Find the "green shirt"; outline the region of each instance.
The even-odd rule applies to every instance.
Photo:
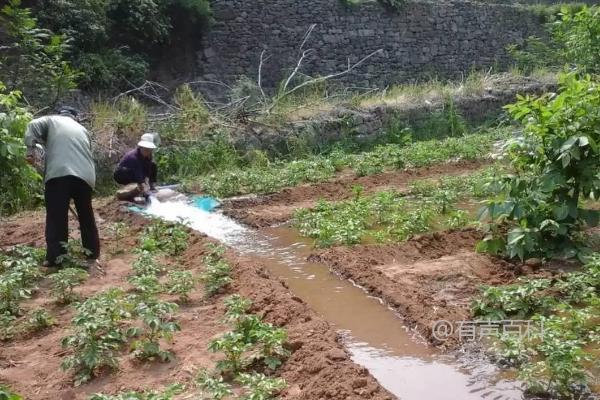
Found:
[[[68,116],[53,115],[39,118],[30,122],[27,128],[25,136],[25,143],[30,155],[38,143],[45,148],[45,182],[55,178],[67,176],[75,176],[85,181],[94,189],[96,177],[94,161],[92,155],[91,144],[87,129]]]

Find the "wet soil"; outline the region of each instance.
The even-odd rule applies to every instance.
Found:
[[[254,259],[239,256],[230,251],[225,255],[234,268],[234,282],[228,292],[207,301],[200,285],[196,288],[189,303],[181,306],[176,316],[181,324],[182,331],[175,334],[174,341],[166,347],[175,353],[176,359],[169,363],[139,363],[125,350],[120,356],[120,370],[112,373],[107,372],[80,387],[73,387],[72,375],[60,369],[60,362],[70,353],[60,346],[61,339],[70,333],[69,323],[74,313],[72,307],[56,305],[49,296],[49,283],[43,279],[35,296],[23,305],[26,310],[42,306],[56,316],[57,325],[37,334],[0,343],[0,383],[8,385],[27,399],[85,399],[96,392],[115,393],[125,390],[160,389],[169,384],[190,382],[199,368],[213,368],[219,356],[208,352],[207,345],[212,338],[228,329],[222,322],[224,311],[222,296],[237,292],[254,301],[253,312],[262,315],[268,321],[287,328],[292,355],[276,373],[288,381],[288,386],[280,397],[284,399],[390,399],[395,398],[379,385],[366,369],[353,363],[339,341],[336,331],[301,300],[290,292],[285,283],[273,278],[263,266]],[[145,218],[124,213],[120,204],[102,199],[95,204],[103,245],[103,255],[101,259],[105,274],[94,271],[86,282],[76,290],[84,298],[111,287],[128,288],[126,277],[130,274],[137,234],[146,222]],[[0,248],[20,244],[44,246],[44,216],[42,212],[35,212],[0,221]],[[212,240],[193,232],[188,251],[178,260],[167,260],[173,264],[179,263],[198,274],[202,271],[202,256],[206,253],[205,244]],[[129,229],[128,235],[117,245],[125,252],[114,254],[117,244],[107,228],[115,221],[125,221]]]
[[[370,176],[359,177],[352,173],[348,173],[337,176],[334,180],[317,184],[308,184],[284,189],[274,194],[259,196],[250,196],[234,199],[225,200],[223,207],[223,213],[251,227],[258,228],[270,226],[289,221],[297,209],[311,207],[315,205],[319,199],[330,200],[344,200],[353,196],[352,187],[357,186],[362,186],[365,193],[372,193],[380,191],[393,189],[404,192],[412,181],[423,179],[438,179],[443,176],[456,176],[465,175],[489,164],[490,160],[478,160],[476,161],[462,161],[408,170],[396,170]]]
[[[373,295],[381,298],[402,316],[408,324],[414,327],[432,344],[447,348],[452,348],[458,345],[458,337],[452,335],[448,340],[440,341],[432,333],[432,328],[437,321],[443,320],[455,323],[473,319],[470,309],[471,303],[478,293],[481,285],[499,285],[511,283],[521,276],[549,276],[556,272],[551,268],[539,269],[536,265],[532,266],[504,261],[505,260],[474,252],[475,244],[483,238],[483,234],[475,229],[466,229],[420,235],[401,243],[390,245],[360,245],[352,247],[336,247],[312,253],[311,259],[324,263],[341,276],[352,280]]]

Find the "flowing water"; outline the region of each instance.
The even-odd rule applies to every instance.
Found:
[[[461,362],[453,357],[444,357],[407,330],[400,317],[379,300],[368,295],[364,290],[330,272],[325,265],[306,261],[311,249],[309,244],[288,228],[282,227],[268,229],[260,233],[242,226],[231,219],[217,212],[207,212],[187,202],[167,202],[161,203],[154,199],[144,213],[170,221],[186,220],[190,227],[215,239],[245,255],[256,257],[276,276],[285,280],[291,290],[339,331],[355,362],[367,368],[374,377],[390,392],[404,400],[436,399],[453,400],[484,399],[522,399],[522,394],[516,382],[498,378],[497,370],[491,364]]]

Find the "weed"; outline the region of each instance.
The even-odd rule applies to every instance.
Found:
[[[49,278],[52,284],[51,294],[60,303],[67,304],[77,299],[77,295],[73,291],[74,287],[84,282],[89,276],[87,272],[78,268],[65,268],[52,275]]]

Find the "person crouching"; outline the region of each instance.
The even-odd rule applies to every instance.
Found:
[[[127,185],[124,189],[117,192],[117,197],[121,200],[131,201],[138,197],[142,196],[146,198],[149,196],[149,191],[154,191],[157,178],[157,166],[153,159],[153,153],[156,148],[155,139],[153,133],[145,133],[141,138],[136,148],[129,151],[122,157],[113,175],[115,181],[121,185]]]

